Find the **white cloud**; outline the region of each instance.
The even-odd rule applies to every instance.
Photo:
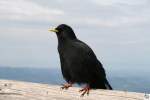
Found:
[[[42,20],[40,19],[45,20],[51,20],[55,18],[55,17],[59,15],[63,15],[65,13],[62,10],[53,8],[49,8],[42,6],[30,1],[31,0],[1,0],[0,3],[0,19],[4,19],[19,20]]]
[[[31,22],[34,21],[38,22],[40,21],[44,23],[46,21],[54,23],[63,23],[72,24],[70,25],[76,24],[84,26],[88,25],[92,26],[111,27],[115,27],[123,25],[133,25],[139,23],[143,23],[149,20],[150,18],[149,9],[150,9],[147,5],[146,6],[147,0],[119,0],[88,0],[87,2],[78,0],[71,2],[73,1],[66,0],[68,1],[62,0],[58,0],[51,2],[47,0],[44,1],[48,3],[46,6],[39,3],[43,1],[38,2],[37,4],[36,0],[2,0],[0,2],[0,20],[10,20],[17,21],[15,20],[23,21],[27,21]],[[144,7],[139,7],[136,5],[145,5]],[[89,5],[88,8],[83,6],[85,6]],[[100,6],[95,6],[98,4]],[[127,6],[129,5],[134,5],[132,6]],[[121,4],[125,4],[126,5],[121,5]],[[110,6],[107,5],[112,5]]]
[[[147,0],[91,0],[91,2],[95,3],[95,4],[107,6],[118,4],[122,4],[133,5],[140,5],[145,4],[149,1]]]

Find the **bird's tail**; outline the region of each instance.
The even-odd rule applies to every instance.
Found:
[[[105,79],[105,85],[107,89],[112,90],[113,90],[113,89],[109,83],[107,79]]]
[[[107,89],[112,90],[112,88],[108,81],[106,80],[108,79],[105,79],[101,80],[103,79],[100,80],[96,82],[91,83],[90,86],[91,88],[96,89]]]

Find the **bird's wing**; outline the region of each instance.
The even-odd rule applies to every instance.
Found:
[[[105,76],[105,71],[102,65],[97,58],[93,51],[88,45],[83,42],[79,40],[75,42],[75,45],[76,47],[79,51],[80,58],[77,59],[80,60],[82,64],[82,67],[86,67],[84,69],[88,71],[88,72],[97,77],[104,78],[105,78],[106,74]]]

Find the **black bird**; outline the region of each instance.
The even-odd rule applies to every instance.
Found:
[[[92,89],[109,89],[111,90],[112,88],[106,78],[106,74],[104,69],[101,63],[97,58],[92,49],[86,44],[78,39],[75,34],[73,30],[70,26],[63,24],[62,24],[57,27],[53,29],[48,30],[54,32],[55,32],[57,36],[58,40],[58,50],[60,58],[61,66],[61,70],[64,78],[67,82],[67,84],[64,84],[62,88],[63,89],[67,89],[72,86],[72,84],[76,83],[81,84],[86,84],[86,87],[79,91],[83,93],[81,95],[82,97],[85,93],[89,94],[89,90]]]

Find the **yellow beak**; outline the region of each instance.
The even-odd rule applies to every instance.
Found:
[[[53,29],[48,29],[48,31],[53,32],[58,32],[58,29],[57,31],[54,27]]]

